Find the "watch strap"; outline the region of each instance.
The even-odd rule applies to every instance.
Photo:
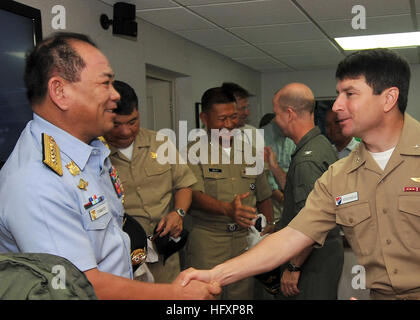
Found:
[[[289,262],[287,265],[287,269],[291,272],[301,272],[302,270],[302,268],[294,265],[295,264],[293,264]]]

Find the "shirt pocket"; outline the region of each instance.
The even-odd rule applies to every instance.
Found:
[[[371,216],[370,207],[369,202],[362,202],[364,203],[359,203],[347,205],[341,205],[337,208],[336,223],[342,226],[343,231],[354,252],[358,255],[368,255],[372,253],[375,247],[377,233],[375,224]]]
[[[244,168],[241,173],[241,176],[242,180],[240,194],[244,194],[245,193],[250,192],[250,197],[247,198],[252,198],[251,196],[257,193],[257,175],[250,175],[246,174],[246,172]]]
[[[85,230],[92,231],[104,230],[108,225],[111,219],[111,214],[110,209],[106,202],[102,202],[90,208],[85,210],[85,214],[83,216],[83,223]],[[104,205],[107,206],[107,212],[100,216],[95,219],[92,219],[92,213],[91,215],[92,210],[98,210],[98,208],[100,208],[104,206]]]
[[[400,227],[401,232],[403,240],[412,248],[420,248],[420,242],[419,238],[420,230],[420,196],[398,196],[398,208],[402,218],[397,220]]]
[[[170,164],[161,165],[157,163],[152,164],[154,165],[149,165],[145,166],[145,170],[146,176],[138,184],[140,187],[139,191],[143,200],[144,204],[156,204],[160,202],[161,197],[168,194],[172,192],[172,173]]]
[[[219,200],[220,198],[220,194],[228,182],[227,180],[228,176],[227,169],[217,165],[203,165],[202,169],[203,171],[204,185],[205,189],[205,193],[212,197]]]
[[[162,165],[156,162],[157,163],[150,164],[152,165],[145,166],[145,171],[147,176],[154,176],[163,174],[169,170],[171,168],[169,163],[165,164]]]

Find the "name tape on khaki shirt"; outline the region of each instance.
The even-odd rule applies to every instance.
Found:
[[[353,202],[358,200],[358,192],[354,192],[348,194],[336,197],[336,203],[337,207],[339,205],[348,203]]]

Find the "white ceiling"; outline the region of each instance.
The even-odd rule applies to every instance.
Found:
[[[338,62],[348,53],[338,48],[333,38],[346,36],[418,31],[420,11],[420,0],[126,0],[122,2],[135,4],[137,17],[172,32],[261,72],[309,70],[325,68],[335,68]],[[356,5],[363,5],[366,10],[366,30],[354,30],[351,23],[354,16],[351,9]],[[418,47],[397,49],[411,63],[420,63],[420,51]],[[112,0],[100,0],[110,5],[119,1]]]

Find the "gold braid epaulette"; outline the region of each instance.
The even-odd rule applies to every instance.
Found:
[[[43,163],[45,164],[56,173],[60,176],[64,175],[63,174],[62,166],[59,147],[58,146],[53,138],[44,133],[42,133],[43,155]]]

